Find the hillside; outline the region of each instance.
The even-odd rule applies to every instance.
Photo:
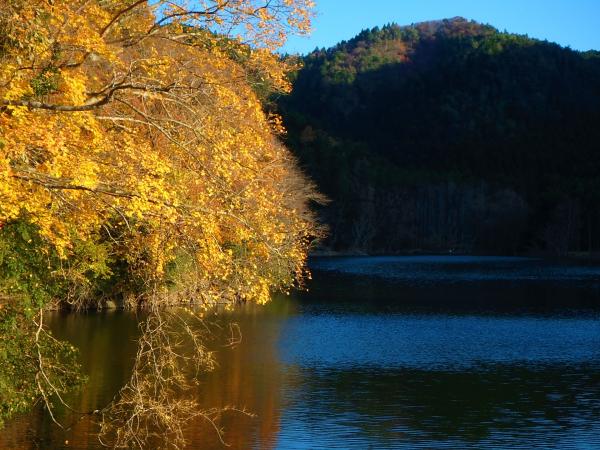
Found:
[[[289,131],[288,142],[306,171],[333,202],[320,212],[332,231],[327,245],[334,249],[386,252],[418,249],[500,253],[590,251],[600,249],[600,52],[582,53],[551,43],[508,33],[460,18],[403,26],[391,25],[364,31],[352,39],[329,49],[318,49],[303,58],[304,67],[294,75],[294,93],[278,99],[277,106]]]

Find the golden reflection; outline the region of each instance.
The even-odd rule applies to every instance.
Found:
[[[221,330],[213,341],[218,365],[215,370],[202,376],[197,399],[201,409],[228,409],[217,419],[224,441],[231,447],[225,447],[211,424],[201,417],[194,418],[185,426],[185,437],[189,444],[187,448],[218,449],[275,448],[280,427],[282,404],[282,389],[286,375],[279,359],[277,345],[283,324],[282,317],[295,314],[296,308],[294,301],[288,298],[280,298],[266,306],[246,305],[231,313],[222,314],[215,319]],[[48,320],[56,337],[70,341],[79,348],[81,364],[89,380],[80,392],[75,393],[68,399],[73,411],[63,408],[57,410],[58,420],[66,426],[63,430],[51,423],[47,413],[40,408],[7,424],[0,437],[0,448],[21,450],[43,448],[51,448],[102,449],[98,438],[100,414],[93,412],[104,409],[129,379],[137,347],[138,325],[143,318],[129,312],[114,311],[83,314],[50,314]],[[231,333],[228,325],[232,322],[238,323],[242,336],[237,346],[226,346]]]

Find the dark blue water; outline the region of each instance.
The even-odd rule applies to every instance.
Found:
[[[206,379],[198,396],[204,408],[236,404],[256,413],[255,419],[236,414],[224,415],[222,423],[230,448],[325,449],[447,449],[600,449],[600,266],[519,258],[430,257],[322,258],[311,261],[314,279],[309,292],[280,297],[266,307],[246,306],[220,319],[225,323],[233,319],[242,327],[243,341],[235,350],[219,350],[220,367]],[[90,381],[85,391],[73,400],[83,409],[108,401],[127,377],[128,364],[135,349],[135,315],[126,313],[53,317],[54,332],[80,346]],[[1,448],[98,448],[93,423],[82,421],[65,433],[52,427],[42,412],[22,418],[9,426],[0,440]],[[189,429],[190,448],[223,448],[209,428],[196,422]]]
[[[346,258],[320,258],[311,263],[321,284],[305,297],[299,314],[287,320],[278,345],[283,364],[296,368],[304,384],[288,391],[290,405],[287,409],[279,448],[553,448],[600,449],[600,269],[596,266],[518,258],[428,256],[424,257]]]
[[[389,257],[358,257],[314,258],[311,264],[314,270],[392,280],[415,286],[454,284],[489,281],[504,281],[512,283],[545,283],[556,284],[567,283],[583,284],[600,289],[600,269],[597,265],[580,263],[578,264],[544,260],[535,258],[474,256],[391,256]]]

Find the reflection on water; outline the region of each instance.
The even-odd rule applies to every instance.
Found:
[[[469,448],[526,448],[600,448],[598,439],[600,410],[600,377],[598,367],[570,366],[525,367],[517,365],[500,365],[473,371],[430,371],[403,369],[306,369],[302,377],[303,383],[288,392],[292,398],[283,418],[286,431],[280,441],[281,448]]]
[[[475,369],[492,364],[506,364],[543,365],[565,363],[574,364],[600,360],[600,321],[593,318],[576,318],[560,319],[525,317],[481,317],[463,316],[453,317],[434,315],[349,316],[329,315],[303,316],[289,320],[280,343],[282,362],[306,367],[331,368],[373,367],[433,370],[458,370]]]
[[[266,307],[246,306],[219,321],[237,320],[243,331],[243,341],[237,348],[219,350],[220,369],[206,376],[198,394],[204,408],[233,405],[254,412],[255,418],[228,412],[222,419],[226,440],[234,449],[427,448],[565,448],[600,449],[600,267],[508,258],[418,257],[412,258],[332,258],[313,261],[315,279],[310,292],[278,299]],[[137,319],[133,313],[115,312],[80,315],[53,315],[51,324],[57,335],[71,340],[81,349],[83,366],[90,376],[87,387],[71,399],[76,408],[83,411],[104,407],[127,378],[136,347]],[[57,429],[40,410],[11,423],[0,436],[0,448],[99,448],[92,419],[64,413],[63,418],[74,426],[66,431]],[[190,448],[219,449],[223,446],[208,425],[200,420],[189,425]]]
[[[597,266],[580,264],[574,265],[531,258],[509,257],[449,256],[391,256],[389,257],[358,257],[324,258],[315,259],[313,263],[315,269],[334,272],[399,280],[409,284],[420,286],[428,284],[455,283],[502,280],[521,283],[525,281],[552,283],[567,281],[579,281],[594,282],[599,286],[599,271]]]

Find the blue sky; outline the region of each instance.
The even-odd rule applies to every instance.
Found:
[[[542,39],[547,39],[578,50],[600,49],[600,0],[348,0],[315,0],[317,4],[317,16],[314,21],[313,34],[308,38],[292,37],[283,50],[290,53],[306,53],[317,47],[329,47],[342,40],[349,39],[365,28],[369,28],[391,22],[396,22],[402,25],[423,21],[460,16],[493,25],[498,29]]]

